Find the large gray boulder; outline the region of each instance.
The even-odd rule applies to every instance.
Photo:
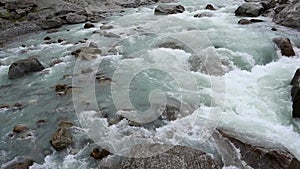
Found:
[[[160,5],[156,7],[154,13],[154,14],[159,15],[166,15],[171,14],[182,13],[186,10],[185,9],[182,5]]]
[[[263,13],[264,9],[263,5],[259,3],[247,3],[249,2],[245,3],[238,7],[236,11],[235,10],[235,15],[238,16],[242,16],[255,17],[259,16]]]
[[[267,148],[251,145],[241,141],[235,136],[228,132],[224,131],[220,131],[221,135],[221,137],[225,138],[225,140],[229,142],[231,146],[234,146],[234,148],[239,150],[240,158],[242,160],[249,166],[255,169],[299,169],[300,167],[300,161],[292,154],[285,149],[271,148]]]
[[[13,79],[21,77],[27,74],[40,71],[46,68],[41,64],[37,58],[27,58],[29,59],[25,59],[19,60],[17,61],[12,63],[9,68],[8,77],[9,79]]]
[[[273,19],[274,22],[281,25],[295,28],[300,29],[300,0],[295,0],[292,2],[285,8],[277,14],[275,16]]]
[[[176,169],[191,169],[189,168],[198,169],[219,169],[221,168],[213,158],[207,154],[199,150],[193,149],[188,147],[178,146],[173,146],[175,147],[170,147],[170,149],[155,156],[144,158],[132,158],[122,161],[121,165],[121,169],[171,169],[169,168]],[[152,151],[152,152],[156,151],[156,153],[164,149],[169,147],[167,145],[152,144],[154,145],[143,145],[137,146],[138,152],[148,152]]]

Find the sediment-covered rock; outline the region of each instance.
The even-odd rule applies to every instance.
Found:
[[[52,136],[50,142],[53,147],[57,150],[61,150],[68,147],[69,146],[73,143],[73,139],[71,134],[69,130],[70,129],[64,128],[66,127],[62,127],[58,129]]]
[[[159,15],[166,15],[171,14],[182,13],[186,10],[185,9],[182,5],[160,5],[156,7],[154,11],[154,14]]]
[[[21,77],[27,74],[40,71],[46,68],[41,64],[37,58],[33,57],[30,58],[16,61],[12,63],[9,68],[8,77],[9,79],[13,79]]]

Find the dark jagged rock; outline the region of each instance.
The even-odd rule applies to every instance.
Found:
[[[292,154],[283,149],[268,149],[261,147],[254,146],[247,144],[244,143],[225,132],[221,131],[222,137],[227,138],[231,143],[234,146],[238,149],[241,156],[241,160],[246,161],[247,165],[253,167],[251,168],[272,169],[296,169],[300,168],[300,161],[295,158]]]
[[[91,23],[86,23],[84,26],[85,29],[87,29],[95,27],[95,25]]]
[[[64,128],[66,127],[62,127],[58,129],[52,136],[50,142],[53,147],[57,150],[61,150],[66,148],[72,144],[73,143],[73,139],[71,134],[69,130],[70,129]]]
[[[277,14],[275,16],[273,19],[274,22],[281,25],[295,28],[300,29],[300,0],[295,0],[292,2],[285,8]]]
[[[171,14],[182,13],[186,10],[185,9],[182,5],[160,5],[156,7],[154,11],[154,14],[159,15],[166,15]]]
[[[295,52],[294,52],[292,43],[291,42],[288,38],[283,38],[279,37],[281,38],[274,38],[273,41],[281,51],[281,53],[282,55],[290,57],[291,56],[295,56]]]
[[[251,19],[249,20],[253,23],[264,22],[264,20],[258,19]]]
[[[295,117],[300,118],[300,68],[298,69],[297,69],[291,82],[290,85],[292,85],[291,94],[293,104],[292,107],[293,108],[292,117]]]
[[[91,153],[90,156],[96,159],[100,159],[100,160],[108,156],[109,154],[110,156],[110,152],[104,149],[101,150],[101,152],[98,148],[94,148]]]
[[[167,145],[152,144],[154,145],[140,145],[136,146],[132,152],[134,156],[139,154],[139,152],[143,152],[143,155],[148,156],[147,158],[134,158],[126,159],[121,162],[121,169],[171,169],[169,168],[176,169],[190,168],[201,169],[219,169],[221,168],[213,158],[207,154],[201,151],[186,147],[180,146],[175,146],[171,147]],[[150,156],[153,154],[160,153],[155,156]],[[150,151],[150,154],[145,154]],[[169,148],[167,149],[164,148]]]
[[[212,4],[208,4],[205,8],[205,9],[212,10],[216,10],[216,9]]]
[[[241,16],[256,17],[260,15],[261,15],[264,10],[264,8],[261,4],[253,3],[245,3],[243,4],[237,8],[236,12],[235,10],[235,15],[237,16]]]
[[[8,77],[9,79],[13,79],[21,77],[27,74],[40,71],[46,68],[41,64],[37,58],[27,58],[29,59],[25,59],[17,61],[11,64],[9,68]]]
[[[51,37],[48,36],[43,39],[47,41],[52,39],[51,38]]]
[[[30,167],[31,166],[32,166],[34,162],[31,158],[27,157],[16,157],[14,160],[10,161],[5,164],[4,164],[2,169],[29,169]]]

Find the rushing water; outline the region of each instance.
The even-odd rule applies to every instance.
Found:
[[[297,121],[291,118],[290,81],[295,71],[300,65],[300,49],[295,47],[297,57],[289,58],[281,56],[271,40],[278,36],[288,36],[296,46],[300,46],[300,33],[277,25],[279,31],[275,32],[269,30],[276,25],[267,18],[262,18],[267,22],[248,25],[237,25],[239,18],[234,16],[234,11],[242,1],[205,1],[183,0],[179,2],[186,7],[186,13],[164,16],[156,16],[152,13],[155,6],[127,10],[123,16],[114,16],[108,20],[108,24],[115,26],[109,32],[120,35],[120,38],[105,37],[92,33],[104,23],[98,23],[96,28],[84,29],[82,24],[62,27],[59,32],[49,34],[42,32],[25,38],[3,49],[0,53],[0,83],[1,89],[0,102],[12,105],[20,102],[24,107],[17,109],[0,109],[0,165],[20,155],[31,156],[36,162],[32,168],[97,168],[97,162],[88,156],[94,145],[86,133],[102,145],[108,147],[118,155],[122,155],[123,145],[130,146],[137,142],[131,140],[138,137],[152,143],[180,144],[204,150],[217,158],[221,155],[212,143],[204,142],[209,139],[210,129],[217,127],[240,133],[243,140],[250,143],[267,147],[285,147],[300,160],[299,130]],[[165,102],[175,105],[182,104],[182,110],[187,112],[185,116],[174,121],[150,120],[142,127],[130,126],[127,120],[123,120],[117,124],[109,126],[107,121],[121,114],[126,117],[134,113],[133,108],[140,112],[144,111],[155,112]],[[7,75],[9,65],[16,60],[35,55],[48,69],[16,80],[8,80]],[[82,127],[73,127],[72,132],[75,138],[75,145],[62,152],[57,152],[49,145],[49,138],[58,127],[58,123],[65,120],[71,121]],[[118,54],[102,56],[90,62],[80,64],[70,52],[85,44],[73,44],[84,38],[89,38],[88,42],[96,42],[104,53],[113,48],[118,49]],[[96,71],[112,79],[110,84],[95,84],[87,79],[83,86],[75,80],[82,80],[77,71],[81,71],[82,66]],[[31,136],[22,139],[17,136],[9,136],[15,124],[25,124],[31,128]],[[63,83],[75,86],[74,93],[59,97],[54,90],[54,85]],[[172,49],[159,47],[162,42],[180,42],[183,49]],[[68,43],[43,44],[44,36],[50,36],[54,39],[60,38],[65,39]],[[204,10],[205,5],[210,2],[220,7],[217,11]],[[211,13],[211,17],[196,18],[192,16],[200,12]],[[95,103],[85,109],[77,105],[83,102]],[[51,61],[59,58],[62,62],[50,68]],[[36,122],[42,119],[47,120],[46,125],[38,126]],[[113,163],[115,156],[111,156],[102,163]],[[107,119],[97,115],[98,110],[106,114]],[[63,77],[74,74],[73,79]],[[98,125],[98,130],[94,132],[94,125]],[[97,138],[99,129],[102,137]],[[128,106],[128,99],[133,104]],[[45,156],[52,151],[51,155]]]

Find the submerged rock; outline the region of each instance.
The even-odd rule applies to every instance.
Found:
[[[260,15],[261,15],[264,10],[264,8],[261,4],[253,3],[245,3],[243,4],[237,8],[236,12],[235,10],[235,15],[237,16],[241,16],[256,17]]]
[[[238,24],[243,25],[251,24],[252,22],[250,20],[246,19],[240,19],[238,22]]]
[[[99,27],[101,28],[100,29],[104,30],[111,29],[114,27],[111,25],[103,25]]]
[[[9,68],[8,77],[9,79],[13,79],[21,77],[27,74],[40,71],[46,68],[41,64],[37,58],[31,57],[31,58],[19,60],[15,62],[12,63]]]
[[[274,22],[281,25],[295,28],[300,29],[300,0],[294,0],[286,7],[277,14],[275,16],[273,19]]]
[[[131,151],[136,155],[141,152],[144,153],[150,152],[147,158],[132,158],[126,159],[121,162],[121,169],[129,169],[127,168],[134,169],[179,169],[189,168],[198,169],[219,169],[221,168],[213,158],[209,155],[199,150],[193,149],[188,147],[180,146],[175,146],[171,147],[168,145],[164,145],[155,144],[151,145],[139,145]],[[161,151],[161,153],[155,156],[151,156],[152,153],[156,154]],[[170,149],[164,152],[165,148],[169,148]],[[148,154],[143,154],[146,155]]]
[[[98,56],[96,55],[101,55],[102,53],[101,49],[93,47],[82,47],[78,49],[77,49],[70,54],[74,55],[77,59],[78,58],[85,60],[91,60],[96,58]]]
[[[294,52],[292,43],[291,43],[290,39],[286,38],[278,37],[280,38],[274,38],[273,41],[280,50],[281,50],[281,54],[285,56],[295,56],[295,52]]]
[[[160,5],[156,7],[154,11],[154,14],[159,15],[166,15],[171,14],[182,13],[186,10],[185,9],[182,5]]]
[[[62,127],[58,129],[52,136],[50,142],[53,147],[57,150],[61,150],[66,148],[72,144],[73,143],[73,139],[71,134],[69,130],[70,129],[64,128],[66,127]]]
[[[211,17],[214,15],[210,13],[200,13],[193,16],[197,18],[206,17]]]
[[[34,161],[29,157],[17,157],[13,160],[8,162],[2,166],[3,168],[1,169],[28,169],[33,165]]]

